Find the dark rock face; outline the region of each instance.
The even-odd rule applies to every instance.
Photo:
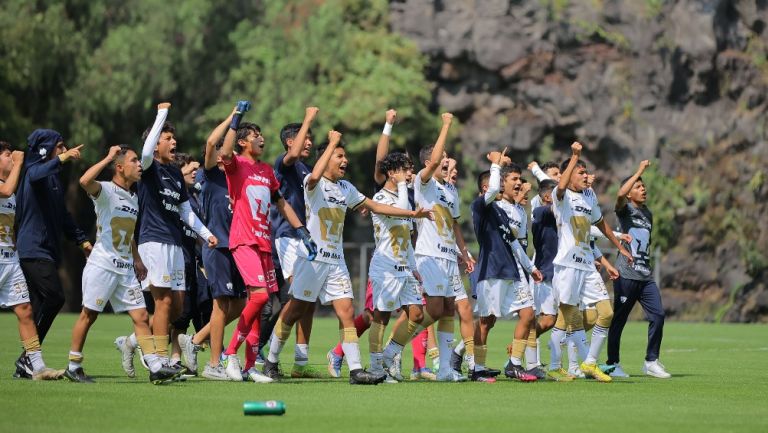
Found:
[[[768,186],[765,181],[768,152],[766,137],[766,92],[768,88],[768,0],[606,0],[592,1],[556,0],[392,0],[390,17],[392,29],[412,39],[430,59],[429,77],[435,84],[435,105],[455,113],[462,123],[460,139],[465,164],[485,166],[484,153],[508,145],[515,160],[524,163],[547,154],[558,161],[568,154],[570,142],[577,139],[585,145],[585,157],[599,175],[604,212],[611,208],[612,200],[605,191],[633,172],[640,159],[655,159],[661,171],[681,186],[683,205],[675,209],[675,234],[660,262],[662,288],[671,314],[681,318],[739,321],[768,321],[768,292],[765,282],[768,252]]]

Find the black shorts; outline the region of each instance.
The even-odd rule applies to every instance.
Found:
[[[237,269],[232,255],[229,249],[221,248],[204,248],[202,253],[203,259],[203,263],[206,273],[211,295],[214,299],[222,297],[245,298],[246,294],[245,284]]]

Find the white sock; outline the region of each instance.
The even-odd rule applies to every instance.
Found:
[[[295,365],[304,366],[308,364],[308,344],[295,344]]]
[[[465,344],[463,340],[461,340],[453,350],[457,355],[461,356],[464,354],[465,350]]]
[[[575,344],[578,351],[578,360],[585,360],[588,355],[588,349],[586,333],[583,329],[579,330],[573,332],[572,339]]]
[[[33,372],[36,372],[46,368],[45,364],[43,360],[41,351],[35,351],[33,352],[27,352],[26,354],[32,364],[32,368]]]
[[[384,348],[383,356],[389,359],[394,359],[397,355],[401,353],[404,347],[395,342],[390,340],[389,344]]]
[[[591,341],[589,347],[588,355],[585,362],[589,364],[596,364],[602,348],[604,343],[607,338],[608,334],[608,329],[600,326],[596,324],[593,328]]]
[[[579,366],[579,359],[580,359],[576,344],[573,340],[572,333],[566,337],[567,345],[567,349],[569,368],[570,371],[574,371],[578,370]]]
[[[285,341],[282,341],[273,333],[270,339],[269,344],[269,352],[267,358],[268,361],[272,363],[277,363],[279,360],[279,355],[285,345]]]
[[[151,354],[147,355],[144,355],[144,359],[148,366],[150,371],[154,373],[160,370],[163,365],[163,358],[155,354]]]
[[[128,342],[129,346],[135,349],[137,346],[138,348],[138,342],[135,333],[133,333],[125,340]]]
[[[450,369],[450,362],[452,350],[451,345],[453,341],[453,333],[449,332],[437,331],[439,353],[440,365],[440,370],[446,369]]]
[[[77,370],[77,369],[82,367],[82,363],[80,362],[72,361],[70,358],[68,366],[68,370],[73,371]],[[70,351],[69,354],[71,356],[78,357],[82,360],[82,354],[83,353],[79,352]]]
[[[565,337],[565,331],[557,328],[553,328],[551,334],[549,343],[550,355],[550,363],[549,370],[555,370],[560,369],[562,365],[562,352],[561,345]]]
[[[534,347],[526,346],[525,353],[526,365],[526,369],[530,370],[531,369],[538,366],[538,346]]]
[[[464,356],[464,359],[467,363],[468,369],[471,370],[475,370],[476,366],[474,355],[473,355],[468,354]]]
[[[361,358],[359,347],[359,344],[356,342],[350,343],[342,342],[342,348],[344,352],[350,371],[362,369]]]
[[[537,344],[536,349],[536,353],[537,365],[540,364],[541,357],[540,350],[541,345],[540,344],[540,340],[538,337],[536,340]]]
[[[475,364],[475,366],[474,371],[478,372],[479,371],[484,371],[488,369],[484,366],[486,365],[479,364]]]

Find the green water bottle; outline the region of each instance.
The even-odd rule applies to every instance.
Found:
[[[283,415],[286,410],[286,404],[282,401],[269,400],[271,401],[244,401],[243,407],[244,415]]]

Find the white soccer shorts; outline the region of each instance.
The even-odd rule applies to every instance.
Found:
[[[552,287],[551,281],[543,281],[539,283],[535,283],[534,290],[534,303],[537,314],[551,315],[556,316],[558,311],[559,304],[556,291]]]
[[[584,296],[589,286],[596,287],[605,287],[600,274],[595,271],[588,271],[564,266],[554,265],[554,275],[552,285],[560,303],[577,306],[583,303],[582,297]]]
[[[0,308],[8,308],[17,305],[30,302],[30,298],[25,277],[18,262],[0,263]]]
[[[416,255],[416,261],[417,269],[422,278],[423,282],[424,293],[429,296],[444,297],[454,297],[458,301],[468,298],[461,276],[457,262],[441,258],[420,255]]]
[[[406,276],[398,277],[382,274],[371,274],[370,279],[372,284],[373,300],[374,308],[380,311],[384,311],[391,312],[403,306],[412,305],[422,305],[422,299],[421,289],[417,280],[412,276]]]
[[[295,264],[298,254],[299,249],[302,248],[302,244],[301,240],[288,237],[280,237],[275,240],[275,247],[278,257],[283,277],[286,280],[294,275]]]
[[[494,316],[500,318],[509,316],[521,309],[534,306],[534,299],[527,281],[521,281],[497,279],[489,279],[478,282],[476,290],[477,296],[477,301],[475,305],[475,312],[481,317],[485,317]]]
[[[138,245],[138,251],[140,256],[148,271],[145,279],[140,282],[144,290],[149,290],[149,286],[164,288],[168,288],[174,291],[185,291],[185,269],[183,251],[181,247],[179,246],[154,242],[148,242]]]
[[[311,262],[300,256],[298,256],[295,264],[291,295],[297,299],[309,302],[314,302],[319,299],[323,305],[328,305],[335,300],[347,298],[352,299],[354,298],[349,270],[343,262],[338,264],[322,262],[316,260]]]
[[[133,273],[121,274],[114,272],[86,263],[82,276],[82,305],[92,311],[102,312],[109,301],[114,312],[120,312],[137,309],[146,308],[140,284]]]
[[[599,272],[596,270],[586,279],[584,290],[581,299],[582,304],[588,307],[593,306],[598,302],[605,300],[611,300],[604,282]]]

